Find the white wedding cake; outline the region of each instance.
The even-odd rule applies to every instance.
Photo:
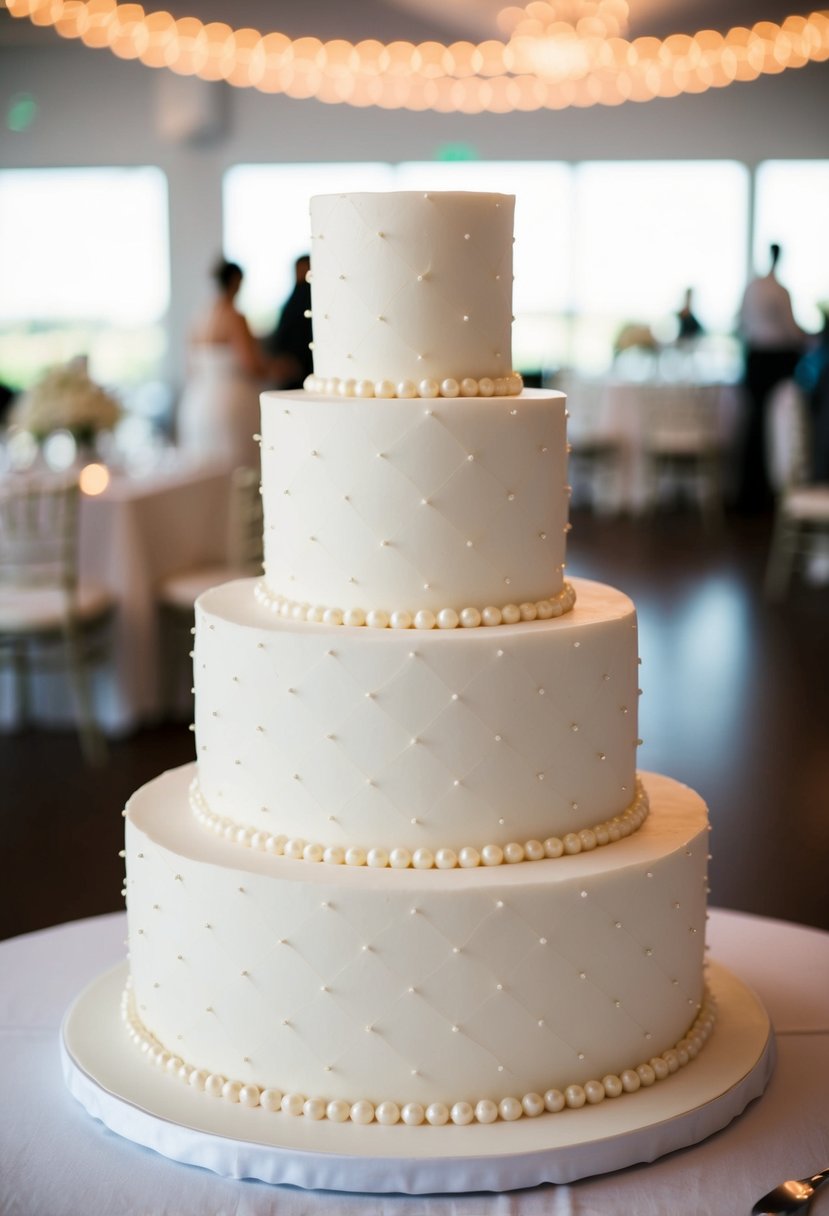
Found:
[[[401,1155],[416,1125],[488,1123],[602,1103],[670,1079],[701,1050],[715,1019],[704,981],[708,822],[700,796],[663,776],[636,773],[638,656],[635,606],[618,589],[564,577],[568,506],[565,398],[558,392],[524,390],[511,364],[513,198],[501,194],[411,193],[321,196],[311,201],[315,373],[303,391],[263,394],[261,441],[265,576],[215,587],[197,602],[194,653],[197,762],[142,787],[126,808],[130,978],[122,1008],[127,1029],[153,1063],[213,1099],[261,1108],[262,1117],[400,1124]]]

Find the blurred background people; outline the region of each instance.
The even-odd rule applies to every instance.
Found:
[[[797,365],[794,375],[808,405],[808,436],[810,444],[808,476],[818,482],[829,482],[829,304],[821,304],[820,308],[822,319],[822,328],[815,343],[803,356]]]
[[[679,342],[692,340],[702,335],[704,331],[701,323],[693,311],[693,289],[689,286],[684,293],[683,303],[676,315],[678,325],[676,339]]]
[[[273,331],[264,340],[263,345],[270,362],[269,377],[277,389],[294,389],[301,388],[306,378],[313,370],[313,358],[310,344],[312,340],[311,307],[311,289],[308,277],[310,269],[310,256],[304,253],[294,262],[295,282],[292,290],[282,307],[278,321]]]
[[[781,245],[774,243],[770,245],[770,268],[767,274],[755,277],[746,287],[739,314],[738,329],[744,348],[744,413],[739,444],[736,501],[737,509],[746,512],[761,511],[771,506],[773,499],[766,448],[767,408],[771,392],[780,382],[791,378],[809,336],[794,319],[790,294],[777,277],[776,270],[781,254]]]
[[[221,259],[211,272],[215,286],[214,298],[203,316],[194,325],[190,339],[187,380],[178,408],[177,429],[179,444],[186,452],[202,457],[226,458],[232,466],[259,467],[259,450],[253,435],[259,431],[259,396],[267,371],[267,362],[242,313],[237,309],[235,301],[243,280],[243,271],[238,264]]]

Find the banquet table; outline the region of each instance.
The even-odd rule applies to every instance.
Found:
[[[753,1202],[779,1180],[810,1175],[829,1162],[829,932],[717,909],[710,913],[708,936],[712,957],[739,976],[762,998],[775,1028],[778,1060],[767,1091],[734,1122],[706,1141],[650,1163],[592,1179],[507,1193],[419,1197],[321,1193],[222,1178],[202,1169],[173,1162],[116,1135],[91,1118],[63,1087],[58,1034],[64,1011],[89,981],[124,957],[125,918],[121,913],[63,925],[0,943],[0,1057],[5,1097],[0,1120],[0,1211],[6,1216],[161,1216],[241,1216],[381,1213],[385,1216],[542,1216],[738,1216],[749,1213]],[[829,1192],[818,1193],[811,1216],[829,1213]]]
[[[723,383],[692,384],[683,382],[609,379],[602,381],[574,381],[568,390],[571,419],[567,430],[571,437],[584,433],[586,437],[600,436],[612,440],[617,452],[613,475],[596,487],[597,506],[606,513],[621,512],[639,513],[647,508],[649,493],[646,453],[646,438],[654,410],[661,410],[668,414],[672,408],[683,405],[690,393],[702,410],[711,410],[716,438],[722,451],[726,451],[734,441],[738,418],[739,386]]]
[[[156,590],[161,578],[188,568],[222,563],[226,559],[231,467],[223,461],[195,462],[173,453],[170,462],[139,475],[115,472],[102,494],[81,496],[78,563],[80,577],[106,586],[115,597],[115,611],[106,660],[90,672],[94,710],[99,725],[108,735],[122,734],[158,716],[161,710],[160,643]],[[73,704],[66,673],[37,673],[31,684],[30,713],[37,724],[66,727],[74,723]],[[4,673],[0,686],[0,730],[17,726],[11,673]]]

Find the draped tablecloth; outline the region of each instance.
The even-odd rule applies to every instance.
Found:
[[[109,734],[125,733],[160,713],[160,641],[156,588],[163,577],[193,567],[222,564],[226,557],[231,478],[230,466],[221,462],[197,463],[180,458],[171,466],[138,477],[115,473],[105,491],[96,497],[82,495],[80,509],[79,576],[104,585],[115,595],[115,613],[106,661],[90,673],[94,710],[99,725]],[[37,674],[31,685],[31,715],[41,725],[68,726],[74,722],[72,696],[64,673]],[[0,686],[0,728],[16,726],[11,673],[4,673]]]
[[[61,1078],[59,1028],[66,1007],[90,980],[124,956],[125,919],[122,913],[64,925],[0,943],[0,1066],[4,1098],[0,1112],[0,1212],[5,1216],[227,1216],[318,1216],[362,1216],[367,1212],[396,1216],[667,1216],[747,1216],[754,1201],[780,1179],[807,1176],[829,1164],[829,934],[794,925],[715,909],[710,916],[708,936],[712,955],[760,994],[776,1028],[778,1061],[768,1089],[734,1123],[705,1142],[651,1163],[597,1178],[499,1195],[413,1197],[330,1194],[224,1179],[200,1169],[172,1162],[117,1136],[90,1117],[65,1089]],[[829,1190],[813,1204],[812,1216],[829,1213]]]
[[[696,404],[702,412],[707,424],[712,423],[713,438],[725,458],[734,443],[738,425],[739,386],[719,383],[701,384],[665,381],[608,380],[576,380],[563,386],[568,393],[568,435],[578,451],[580,440],[601,439],[612,443],[615,454],[611,469],[591,493],[596,505],[605,512],[640,512],[648,506],[647,439],[656,411],[669,418],[672,410],[681,409],[685,413]],[[578,468],[576,464],[572,480],[578,483]]]

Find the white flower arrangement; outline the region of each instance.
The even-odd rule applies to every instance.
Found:
[[[121,406],[113,396],[90,379],[84,367],[78,364],[66,364],[49,369],[21,398],[13,410],[11,421],[19,428],[41,438],[58,429],[67,429],[78,438],[90,439],[100,431],[112,429],[121,416]]]

